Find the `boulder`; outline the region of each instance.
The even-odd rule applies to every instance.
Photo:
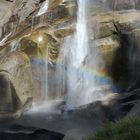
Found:
[[[11,91],[12,93],[11,88],[11,84],[9,80],[8,76],[2,73],[0,73],[0,96],[1,100],[0,105],[0,113],[11,112],[13,111],[13,102],[12,95]]]
[[[1,88],[1,95],[2,97],[1,108],[0,110],[6,112],[4,113],[16,112],[20,110],[24,110],[24,107],[28,108],[31,104],[32,99],[33,95],[32,90],[31,68],[29,60],[27,56],[23,53],[17,52],[12,52],[14,53],[9,53],[4,56],[0,58],[0,69],[1,81],[3,84],[3,86]]]
[[[140,107],[139,109],[140,105],[140,99],[132,108],[127,114],[126,117],[131,117],[140,116]]]
[[[53,78],[56,72],[56,67],[52,68],[49,63],[55,63],[58,61],[60,49],[61,44],[62,44],[65,37],[70,35],[73,31],[73,26],[69,26],[71,25],[65,27],[59,28],[52,28],[51,30],[47,30],[45,27],[39,28],[34,31],[27,37],[25,37],[21,38],[19,42],[19,47],[15,50],[21,51],[27,54],[30,59],[31,65],[31,69],[33,77],[33,86],[34,92],[36,96],[34,96],[34,100],[38,100],[38,101],[44,98],[44,96],[43,96],[47,89],[46,88],[47,82],[46,84],[47,80],[49,85],[48,87],[50,92],[50,95],[53,95],[55,91],[55,82],[56,82]],[[48,69],[46,72],[46,67],[48,67]],[[46,77],[48,74],[48,79],[46,79]]]
[[[135,29],[139,29],[140,27],[140,14],[139,10],[135,10],[134,9],[130,10],[126,10],[118,11],[111,12],[101,13],[95,16],[92,16],[91,20],[90,21],[93,26],[93,31],[95,31],[95,39],[98,38],[106,37],[110,35],[115,34],[119,32],[127,32],[131,31]]]
[[[73,7],[76,7],[73,5],[72,7],[62,3],[62,0],[56,1],[57,0],[51,1],[49,1],[49,10],[44,13],[38,16],[36,16],[37,13],[40,7],[39,1],[38,0],[34,1],[26,1],[28,0],[21,1],[23,2],[17,0],[14,4],[13,2],[13,12],[14,12],[19,14],[15,14],[11,15],[5,24],[1,26],[1,31],[0,31],[2,35],[3,42],[0,42],[0,46],[2,46],[6,43],[4,42],[8,43],[11,42],[12,39],[19,38],[24,35],[30,34],[31,30],[31,28],[37,28],[41,26],[47,26],[47,28],[54,26],[59,26],[61,23],[61,28],[63,23],[64,27],[68,21],[70,22],[72,21],[72,17],[74,13],[71,15],[69,12],[69,10]]]
[[[73,130],[69,130],[65,135],[63,139],[64,140],[80,140],[86,138],[91,135],[93,135],[93,131],[92,131],[89,129],[90,130],[86,129],[71,129]]]

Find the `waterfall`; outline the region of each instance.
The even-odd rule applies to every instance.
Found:
[[[88,39],[87,22],[87,1],[79,0],[78,6],[77,17],[76,31],[75,33],[73,42],[71,46],[70,45],[71,49],[71,54],[72,52],[71,56],[72,62],[73,63],[75,67],[80,67],[85,59],[85,58],[88,53],[89,46],[88,43]]]
[[[110,87],[105,80],[98,77],[100,73],[99,69],[101,69],[104,65],[102,58],[98,55],[93,38],[94,36],[94,32],[92,28],[89,23],[90,15],[90,1],[86,0],[78,0],[77,3],[78,7],[77,12],[76,27],[75,32],[73,35],[66,37],[64,43],[60,48],[58,61],[56,64],[52,64],[52,65],[47,61],[49,61],[47,57],[45,61],[46,77],[45,85],[46,89],[45,93],[43,93],[43,98],[46,102],[45,101],[45,106],[48,106],[49,103],[53,104],[59,103],[65,107],[67,109],[69,109],[77,107],[94,102],[94,101],[101,100],[108,98]],[[42,10],[42,6],[40,10],[41,12]],[[39,41],[41,41],[41,38],[39,38]]]
[[[98,73],[98,69],[103,69],[101,68],[105,65],[102,59],[98,54],[93,40],[92,44],[90,41],[90,36],[94,36],[94,30],[92,33],[92,30],[88,22],[90,17],[90,11],[88,10],[90,7],[90,2],[88,1],[82,0],[78,0],[77,20],[76,25],[76,30],[74,34],[71,38],[69,36],[67,39],[64,46],[65,46],[65,52],[63,52],[67,61],[66,64],[67,70],[66,68],[67,77],[66,82],[67,80],[67,95],[66,102],[67,108],[73,108],[93,102],[99,100],[103,100],[109,96],[111,94],[107,93],[111,88],[109,84],[107,82],[103,83],[103,81],[99,79],[96,73]]]
[[[85,101],[86,87],[88,84],[85,73],[81,71],[81,68],[84,62],[89,51],[88,33],[87,22],[87,9],[88,3],[87,1],[79,0],[78,2],[77,21],[76,27],[76,31],[73,38],[72,37],[71,43],[67,43],[70,44],[67,49],[69,49],[68,55],[67,78],[67,86],[68,90],[67,105],[70,106],[77,106],[83,104],[84,104],[83,98]]]

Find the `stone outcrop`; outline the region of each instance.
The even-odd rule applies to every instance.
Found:
[[[48,11],[42,15],[36,16],[39,11],[39,7],[44,4],[44,1],[34,0],[36,1],[19,0],[21,1],[16,0],[13,2],[1,2],[4,3],[9,4],[9,13],[1,25],[2,27],[2,39],[6,37],[4,41],[0,43],[2,45],[0,53],[2,56],[13,51],[17,51],[25,53],[29,59],[29,62],[31,67],[32,81],[32,87],[30,96],[39,99],[41,94],[39,93],[44,93],[46,89],[44,84],[46,72],[45,71],[45,59],[47,58],[50,62],[48,70],[49,76],[55,73],[55,70],[52,70],[51,65],[56,63],[59,57],[60,49],[63,42],[65,38],[73,33],[75,29],[74,20],[76,13],[76,1],[66,1],[58,0],[48,1]],[[107,73],[113,72],[112,76],[115,80],[114,82],[118,81],[125,87],[130,86],[125,83],[128,79],[116,79],[113,76],[115,75],[112,69],[114,66],[114,62],[119,63],[121,60],[116,59],[117,55],[121,49],[123,56],[122,45],[122,34],[129,32],[137,33],[139,28],[139,10],[130,10],[135,6],[135,2],[126,0],[122,2],[118,0],[115,1],[112,0],[108,1],[98,1],[93,4],[98,7],[99,5],[103,7],[102,9],[99,8],[92,16],[89,20],[89,22],[92,26],[92,30],[94,31],[94,36],[91,35],[91,43],[94,43],[96,49],[98,54],[103,58],[105,64],[104,69],[107,69]],[[50,86],[52,93],[54,88]],[[110,11],[110,9],[116,10],[118,11]],[[93,8],[91,7],[92,10],[96,10]],[[47,57],[45,52],[47,51]],[[115,69],[121,69],[120,67]],[[18,40],[17,42],[14,40]],[[129,69],[126,70],[129,71]],[[55,83],[52,84],[55,85]]]
[[[6,115],[11,113],[15,113],[21,109],[24,110],[24,107],[28,107],[27,104],[30,105],[32,104],[32,84],[31,86],[32,81],[31,76],[32,78],[31,69],[31,68],[29,60],[25,53],[13,52],[14,53],[10,53],[0,58],[0,79],[1,83],[0,87],[1,93],[1,103],[0,112],[2,112]]]
[[[45,140],[43,139],[52,140],[61,140],[63,139],[63,135],[58,133],[52,132],[42,129],[38,130],[37,130],[31,133],[20,133],[0,132],[0,139],[8,140],[12,140],[10,139],[15,140],[19,139],[22,140]]]
[[[116,85],[117,83],[120,87],[120,89],[126,89],[131,90],[140,87],[138,86],[139,80],[139,72],[138,74],[140,64],[137,58],[139,55],[139,45],[138,41],[139,35],[139,27],[140,29],[139,22],[140,24],[139,15],[140,15],[139,10],[128,8],[128,10],[108,11],[110,12],[102,13],[98,14],[92,17],[90,22],[93,22],[93,30],[96,31],[93,38],[95,39],[95,44],[99,50],[99,54],[101,53],[104,59],[104,61],[106,65],[105,69],[108,69],[108,74],[111,74],[113,79]],[[132,61],[132,55],[134,59]],[[121,1],[120,4],[122,4]]]

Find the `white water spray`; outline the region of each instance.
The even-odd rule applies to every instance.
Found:
[[[71,48],[72,62],[73,63],[75,67],[80,67],[85,59],[86,55],[87,56],[89,48],[88,42],[88,38],[87,21],[87,8],[88,4],[87,4],[88,2],[84,0],[79,0],[78,3],[77,20],[76,28],[76,32],[74,36],[73,44],[71,44]]]
[[[87,91],[89,87],[90,82],[92,82],[93,85],[91,86],[94,86],[94,78],[90,81],[90,80],[87,74],[81,70],[81,68],[83,65],[86,58],[89,53],[89,49],[88,34],[87,22],[88,14],[87,7],[88,9],[88,1],[83,0],[79,0],[78,2],[77,21],[76,27],[76,31],[73,38],[72,37],[71,45],[70,43],[67,42],[67,44],[70,44],[70,45],[65,48],[69,50],[68,55],[68,60],[69,62],[67,64],[67,87],[68,91],[67,104],[68,108],[71,107],[75,107],[88,103],[87,98],[89,98],[88,91]]]
[[[78,7],[77,16],[76,31],[73,38],[72,39],[68,38],[66,42],[65,50],[66,50],[65,54],[67,61],[66,66],[67,64],[67,101],[66,99],[67,108],[73,108],[78,107],[82,105],[88,104],[98,100],[103,100],[108,97],[109,93],[107,96],[105,89],[108,93],[110,89],[110,86],[102,85],[96,75],[95,72],[92,72],[88,71],[88,67],[90,67],[91,71],[96,71],[98,66],[102,67],[104,65],[102,60],[98,57],[97,51],[94,44],[94,40],[91,44],[90,42],[89,44],[90,36],[95,36],[91,32],[90,25],[88,25],[89,18],[90,14],[88,8],[89,10],[90,5],[88,0],[78,0]]]

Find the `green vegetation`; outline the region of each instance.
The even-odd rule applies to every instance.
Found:
[[[133,118],[125,119],[115,123],[111,123],[107,124],[100,130],[96,132],[94,136],[92,136],[85,140],[140,140],[140,118],[136,117]]]

